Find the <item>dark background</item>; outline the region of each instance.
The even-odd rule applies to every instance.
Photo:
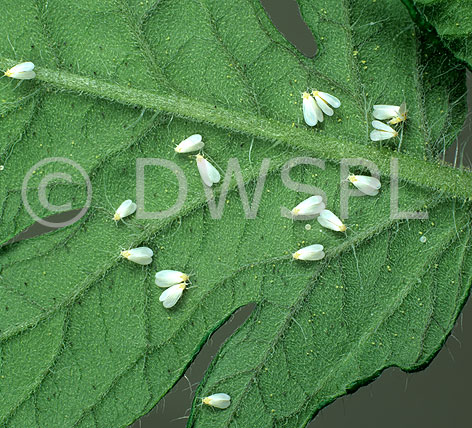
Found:
[[[470,398],[469,383],[472,378],[471,358],[472,354],[472,340],[469,336],[472,331],[472,302],[468,301],[451,335],[443,348],[427,369],[417,373],[405,373],[395,368],[387,369],[377,380],[354,393],[339,399],[321,411],[307,427],[312,428],[335,428],[348,427],[376,428],[380,425],[384,428],[396,428],[400,426],[407,428],[462,428],[472,425],[469,413]],[[129,428],[184,428],[187,420],[195,390],[210,362],[224,341],[247,319],[254,306],[250,305],[236,312],[233,317],[212,336],[187,371],[185,375],[153,410]],[[275,24],[285,36],[307,56],[312,56],[316,50],[316,45],[308,29],[301,20],[295,0],[260,0]],[[472,108],[472,77],[468,74],[468,95],[469,115],[456,145],[448,150],[446,158],[451,163],[457,162],[472,167],[472,145],[468,144],[472,135],[472,122],[470,115]],[[35,236],[50,229],[35,225],[14,240]],[[65,213],[54,217],[59,221],[75,216]]]

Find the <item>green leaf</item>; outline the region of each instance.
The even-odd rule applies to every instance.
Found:
[[[44,158],[63,157],[78,162],[89,175],[93,186],[92,206],[83,219],[67,228],[0,248],[0,427],[124,427],[151,409],[178,380],[210,335],[238,308],[252,302],[257,305],[251,317],[223,346],[196,393],[196,398],[222,391],[232,395],[232,406],[223,412],[200,406],[197,398],[188,425],[196,427],[302,427],[326,404],[376,377],[384,368],[395,365],[409,371],[424,367],[440,349],[468,296],[471,281],[470,224],[471,173],[441,165],[436,156],[454,140],[464,118],[464,70],[436,46],[425,43],[412,27],[400,32],[409,15],[397,2],[299,1],[301,13],[320,45],[316,59],[305,58],[276,31],[257,0],[173,2],[120,1],[20,2],[4,5],[0,41],[0,67],[6,68],[24,59],[37,64],[37,79],[20,83],[3,78],[0,130],[1,243],[6,242],[33,222],[22,201],[21,190],[26,172]],[[318,222],[295,222],[280,216],[280,206],[291,208],[307,196],[284,187],[279,173],[286,160],[305,155],[326,159],[325,169],[304,165],[293,168],[291,179],[324,189],[330,209],[339,213],[341,159],[361,156],[378,164],[384,186],[378,197],[350,198],[347,235],[320,229]],[[189,187],[185,205],[177,214],[162,220],[141,220],[133,216],[115,226],[112,212],[126,198],[136,199],[136,158],[172,159],[185,173]],[[224,171],[230,158],[238,158],[251,201],[263,158],[272,159],[256,220],[246,220],[234,179],[220,221],[211,218],[193,156],[175,156],[174,145],[196,131],[204,136],[206,154]],[[61,163],[35,169],[27,189],[28,202],[40,217],[48,215],[38,199],[37,190],[41,178],[52,172],[71,173],[74,182],[58,181],[46,189],[49,200],[58,205],[71,201],[73,209],[84,206],[85,185],[78,172]],[[398,104],[405,99],[409,110],[400,151],[395,142],[382,147],[368,140],[372,104]],[[147,167],[145,183],[145,210],[162,211],[175,203],[179,184],[170,169]],[[339,96],[343,105],[318,128],[308,130],[303,121],[300,93],[310,86]],[[153,274],[160,269],[176,269],[191,273],[193,285],[171,311],[162,307]],[[429,210],[429,220],[390,220],[389,167],[392,154],[400,160],[400,211]],[[147,245],[156,251],[152,265],[143,268],[119,257],[120,249]],[[314,263],[292,262],[291,252],[313,242],[325,245],[326,259]]]
[[[425,30],[430,36],[432,41],[434,37],[439,36],[442,41],[455,55],[460,60],[466,63],[470,69],[472,66],[472,3],[470,0],[452,0],[448,1],[434,0],[402,0],[408,9],[413,19],[421,29]]]

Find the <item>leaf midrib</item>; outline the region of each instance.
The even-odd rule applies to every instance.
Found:
[[[168,95],[126,87],[104,81],[66,72],[37,67],[37,79],[53,86],[58,89],[81,93],[129,106],[140,106],[146,109],[164,112],[196,122],[205,123],[238,133],[295,148],[303,149],[312,156],[329,161],[338,163],[345,158],[360,158],[367,159],[375,163],[384,177],[390,174],[390,160],[393,156],[398,159],[400,164],[399,179],[417,186],[443,192],[451,196],[468,199],[472,197],[472,172],[464,170],[456,170],[451,167],[411,157],[405,154],[377,148],[370,144],[365,145],[339,138],[335,139],[304,128],[298,128],[278,121],[239,111],[226,109],[179,95]],[[10,59],[0,57],[0,68],[6,68],[16,63]]]

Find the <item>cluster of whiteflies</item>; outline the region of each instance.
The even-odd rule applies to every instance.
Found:
[[[310,93],[305,91],[302,95],[303,101],[303,109],[304,119],[307,125],[312,126],[316,126],[318,122],[323,122],[324,118],[323,113],[331,117],[334,113],[333,108],[339,108],[341,104],[339,99],[327,93],[319,91],[313,91]]]
[[[155,281],[156,285],[166,289],[161,295],[159,299],[165,308],[173,308],[179,300],[189,284],[189,276],[182,272],[171,270],[162,270],[156,274]],[[221,178],[220,174],[212,164],[199,153],[196,157],[197,165],[200,175],[204,184],[210,187],[214,184],[219,182]],[[121,251],[121,256],[135,263],[142,265],[147,265],[152,263],[153,251],[147,247],[139,247]],[[204,143],[200,134],[194,134],[179,143],[175,148],[175,152],[181,154],[199,151],[204,148]],[[126,200],[117,209],[113,217],[116,222],[121,220],[131,215],[136,212],[137,206],[132,200]]]
[[[161,270],[155,274],[155,282],[159,287],[167,289],[161,294],[159,299],[165,308],[172,308],[178,302],[188,285],[189,277],[187,274],[177,271],[171,270]],[[203,181],[209,187],[220,181],[220,174],[212,164],[199,154],[196,158],[197,160],[197,166]],[[121,256],[132,262],[142,265],[148,265],[152,263],[153,251],[147,247],[139,247],[121,251]],[[33,79],[36,75],[34,71],[34,64],[31,62],[24,62],[13,67],[5,72],[5,76],[15,79],[24,80]],[[201,135],[195,134],[180,143],[174,150],[178,153],[187,153],[200,150],[204,147]],[[228,408],[231,402],[231,398],[228,394],[222,393],[216,393],[202,399],[202,403],[209,406],[222,409]],[[126,200],[117,208],[112,219],[117,222],[135,213],[138,206],[131,200]]]
[[[160,300],[165,308],[172,308],[178,302],[182,295],[188,284],[189,276],[179,271],[169,270],[163,270],[156,273],[155,280],[156,285],[162,288],[167,288],[160,296]],[[132,262],[142,265],[148,265],[152,263],[153,251],[147,247],[139,247],[121,251],[121,256]],[[131,215],[135,212],[137,207],[135,203],[130,200],[126,200],[117,209],[113,217],[114,221],[119,221]]]
[[[374,128],[370,135],[371,141],[378,141],[390,139],[398,136],[398,131],[394,129],[391,125],[401,124],[406,121],[407,115],[406,104],[404,101],[400,106],[388,105],[374,105],[373,111],[373,115],[376,120],[372,121],[372,125]],[[383,120],[388,120],[388,123],[380,122]]]
[[[391,126],[405,122],[407,115],[406,104],[402,103],[400,106],[390,105],[374,105],[373,111],[373,115],[376,120],[372,121],[373,130],[370,135],[371,141],[377,141],[386,140],[398,136],[398,131]],[[338,98],[325,92],[317,91],[303,92],[302,96],[303,100],[303,111],[304,119],[307,125],[312,127],[316,126],[318,122],[323,122],[324,118],[324,114],[331,117],[334,113],[333,108],[338,108],[342,105]],[[384,124],[385,120],[389,121]]]
[[[339,99],[327,93],[313,90],[311,93],[303,92],[303,111],[305,122],[310,126],[315,126],[319,122],[323,122],[324,118],[323,113],[331,117],[334,113],[333,109],[341,106]],[[389,119],[389,124],[395,125],[406,120],[406,106],[404,102],[401,106],[383,105],[375,105],[373,115],[377,120],[371,122],[375,129],[371,134],[371,139],[375,141],[388,139],[399,135],[396,131],[388,125],[379,121]],[[346,232],[346,227],[334,213],[325,209],[325,205],[320,196],[313,196],[298,204],[292,211],[293,218],[319,214],[317,219],[321,226],[335,231]],[[165,270],[156,273],[156,284],[161,287],[169,288],[160,295],[160,300],[167,309],[173,307],[178,301],[187,287],[188,276],[178,271]],[[219,182],[221,177],[217,169],[201,154],[196,154],[196,160],[198,169],[203,182],[209,187]],[[380,181],[373,177],[350,175],[347,179],[364,194],[372,196],[376,195],[380,188]],[[137,264],[146,265],[152,263],[153,251],[147,247],[139,247],[121,251],[121,256]],[[175,148],[175,152],[182,154],[203,150],[204,144],[201,134],[194,134],[179,143]],[[5,75],[12,78],[24,80],[35,78],[34,66],[33,62],[23,62],[6,71]],[[323,245],[315,244],[298,250],[293,254],[293,258],[299,260],[320,260],[325,256]],[[119,206],[114,215],[113,220],[119,221],[135,212],[137,207],[133,201],[127,199]]]
[[[189,283],[189,275],[180,271],[170,270],[161,270],[155,274],[155,283],[158,287],[165,288],[164,292],[160,295],[159,300],[163,304],[164,308],[169,309],[175,306],[182,296]],[[140,247],[120,252],[122,256],[127,259],[138,264],[147,265],[152,262],[153,252],[149,247]],[[202,403],[209,406],[221,409],[225,409],[229,407],[231,403],[231,398],[228,394],[222,393],[217,393],[206,397],[202,398]],[[129,200],[125,200],[116,211],[113,218],[116,222],[132,214],[136,211],[136,204]]]
[[[406,121],[406,106],[404,102],[401,106],[381,105],[375,105],[373,114],[376,120],[371,123],[375,129],[371,134],[371,139],[375,141],[389,139],[398,135],[397,131],[390,126]],[[324,118],[323,113],[331,117],[334,113],[333,108],[338,108],[341,104],[337,98],[327,93],[319,91],[303,92],[303,111],[305,122],[310,126],[316,126],[318,122],[323,122]],[[318,215],[317,220],[322,227],[338,232],[345,232],[347,228],[339,218],[332,212],[326,209],[321,196],[311,196],[297,205],[291,212],[294,219],[306,216]],[[182,296],[189,283],[189,275],[179,271],[171,270],[161,270],[155,274],[155,285],[166,289],[159,298],[165,308],[173,308]],[[220,181],[221,177],[217,169],[201,154],[196,154],[197,167],[204,184],[210,187]],[[374,196],[378,194],[381,185],[378,178],[358,175],[349,175],[348,180],[364,194]],[[132,262],[142,265],[148,265],[152,263],[153,251],[147,247],[139,247],[121,251],[121,256]],[[33,79],[36,75],[34,71],[35,65],[31,62],[23,62],[5,71],[5,76],[15,79],[24,80]],[[292,256],[295,260],[315,261],[323,259],[325,255],[323,245],[315,244],[297,250]],[[184,140],[175,147],[175,151],[180,154],[190,153],[202,150],[204,146],[201,134],[194,134]],[[216,393],[202,399],[202,403],[216,408],[225,409],[230,406],[231,397],[224,393]],[[136,204],[130,200],[126,200],[118,208],[112,218],[117,222],[135,213],[137,208]],[[389,118],[388,124],[380,122]]]
[[[183,291],[187,288],[189,276],[181,272],[172,270],[163,270],[156,273],[155,280],[156,285],[163,288],[168,288],[160,296],[160,300],[165,308],[172,308],[178,301],[182,295]],[[148,265],[152,263],[153,251],[147,247],[139,247],[121,251],[121,256],[132,262],[142,265]],[[133,214],[136,210],[137,206],[132,200],[126,200],[117,209],[113,217],[114,221],[118,221]]]
[[[326,207],[321,196],[316,195],[308,198],[292,209],[291,214],[294,219],[303,219],[307,216],[318,215],[317,220],[321,226],[336,231],[345,232],[347,228],[343,223],[333,212],[325,209]],[[313,97],[309,93],[304,93],[304,108],[305,120],[311,117],[309,112],[313,109],[317,121],[323,121],[323,112],[331,116],[333,112],[328,103],[335,107],[339,107],[340,103],[338,99],[328,94],[318,91],[312,91]],[[349,175],[348,180],[364,194],[372,196],[378,194],[380,187],[380,181],[374,177],[355,175]],[[221,176],[214,166],[199,153],[196,157],[199,171],[203,182],[210,187],[221,180]],[[203,149],[204,145],[201,134],[194,134],[181,142],[173,149],[178,153],[190,153]],[[323,245],[316,244],[301,249],[293,254],[293,258],[299,260],[321,260],[325,256]],[[164,307],[172,307],[180,298],[187,285],[186,280],[172,285],[173,289],[167,294],[163,293],[161,297],[163,302],[169,298],[172,305]],[[305,99],[309,104],[305,107]],[[176,296],[175,303],[172,299]]]
[[[291,212],[292,216],[295,220],[299,218],[303,219],[308,216],[318,215],[317,220],[321,226],[334,231],[341,232],[345,232],[347,228],[345,224],[332,211],[325,209],[325,205],[321,196],[311,196],[294,207]],[[378,194],[381,186],[380,182],[377,178],[369,176],[355,175],[351,174],[347,179],[363,193],[370,196],[374,196]],[[295,260],[314,261],[320,260],[325,257],[324,248],[321,244],[314,244],[297,250],[292,256]]]
[[[405,122],[407,115],[406,104],[403,102],[400,106],[390,105],[374,105],[373,115],[376,120],[372,121],[373,130],[370,135],[371,141],[378,141],[390,139],[398,136],[398,131],[391,126]],[[338,108],[342,105],[338,98],[325,92],[314,90],[310,92],[303,92],[303,113],[306,124],[313,127],[324,120],[324,114],[331,117],[334,113],[333,108]],[[221,177],[217,170],[209,161],[199,154],[196,157],[198,168],[203,181],[206,185],[210,187],[214,184],[219,182]],[[31,62],[23,62],[7,70],[4,75],[13,79],[26,80],[32,79],[37,75],[34,71],[35,65]],[[188,153],[201,150],[204,146],[201,135],[195,134],[180,143],[174,150],[178,153]],[[388,123],[381,122],[388,119]]]
[[[146,247],[139,247],[121,251],[121,256],[135,263],[142,265],[148,265],[152,263],[153,252],[150,248]],[[118,207],[112,219],[116,222],[122,220],[122,219],[131,215],[137,210],[137,206],[134,202],[130,200],[126,200]]]
[[[135,263],[142,265],[148,265],[152,263],[153,252],[150,248],[146,247],[139,247],[121,251],[121,256]],[[117,222],[135,213],[137,206],[133,201],[129,200],[125,200],[117,209],[113,217],[113,221]]]
[[[219,182],[221,178],[220,174],[216,168],[202,155],[199,153],[196,157],[197,167],[203,182],[209,187]],[[204,143],[200,134],[194,134],[184,140],[176,146],[174,150],[179,154],[188,153],[199,151],[204,148]]]
[[[160,296],[159,301],[162,302],[165,308],[172,308],[180,299],[185,289],[188,287],[189,275],[179,271],[171,270],[161,270],[155,274],[155,281],[156,285],[162,288],[167,288]]]
[[[405,122],[407,114],[406,103],[399,106],[391,105],[374,105],[373,115],[376,120],[372,121],[373,130],[370,135],[371,141],[377,141],[386,140],[398,136],[398,131],[391,126]],[[324,120],[324,114],[331,117],[334,113],[333,108],[338,108],[342,105],[338,98],[325,92],[313,90],[312,92],[303,92],[303,113],[306,124],[313,127]],[[206,159],[200,153],[196,157],[198,169],[205,185],[210,187],[214,184],[219,182],[221,177],[217,169]],[[7,70],[4,74],[8,77],[15,79],[26,80],[32,79],[37,75],[34,71],[35,65],[31,62],[23,62]],[[174,150],[178,153],[188,153],[201,150],[204,146],[201,135],[195,134],[180,143]],[[388,123],[381,122],[388,119]]]

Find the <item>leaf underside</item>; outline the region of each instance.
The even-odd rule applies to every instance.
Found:
[[[361,147],[379,147],[368,140],[372,104],[408,104],[408,117],[401,145],[404,155],[431,163],[455,139],[464,119],[464,70],[453,59],[417,34],[405,8],[396,1],[299,0],[301,14],[320,45],[316,59],[305,58],[276,31],[257,0],[143,1],[17,1],[3,6],[0,46],[0,62],[30,60],[38,65],[38,80],[21,83],[1,79],[0,161],[1,243],[5,242],[33,223],[21,200],[21,186],[27,170],[46,157],[66,157],[79,163],[89,174],[93,187],[92,207],[80,222],[55,232],[0,248],[0,427],[124,427],[149,411],[180,378],[206,340],[238,308],[252,302],[257,305],[249,320],[222,346],[195,395],[199,397],[222,391],[232,396],[231,407],[221,412],[194,404],[188,424],[193,427],[302,427],[325,405],[374,378],[391,365],[414,371],[427,365],[443,344],[469,294],[472,270],[470,246],[470,204],[402,181],[400,192],[400,211],[428,210],[429,220],[391,221],[389,181],[384,178],[380,196],[350,198],[347,235],[320,229],[317,221],[295,222],[280,216],[280,206],[291,208],[307,196],[283,187],[279,168],[290,158],[312,155],[327,137],[348,140]],[[115,226],[112,212],[124,199],[135,199],[135,159],[146,157],[170,159],[184,169],[190,189],[183,210],[166,220],[138,220],[134,216]],[[263,157],[272,159],[257,218],[246,221],[234,181],[220,221],[211,219],[193,156],[175,156],[174,145],[193,133],[203,134],[206,154],[224,171],[229,158],[238,158],[251,200]],[[313,130],[314,150],[241,133],[246,114],[286,124],[286,132],[303,128],[300,93],[308,87],[332,93],[343,103],[334,116]],[[200,123],[198,111],[183,118],[176,112],[147,109],[125,97],[128,89],[220,107],[234,113],[234,123]],[[339,212],[340,176],[338,163],[328,161],[324,170],[308,165],[293,168],[291,179],[324,189],[330,210]],[[179,185],[168,169],[146,168],[145,210],[162,211],[175,203]],[[153,283],[155,271],[174,268],[192,274],[193,285],[172,310],[165,310],[158,300],[161,292]],[[59,205],[71,200],[74,208],[84,205],[84,186],[77,173],[73,184],[60,181],[47,188],[48,199]],[[144,268],[119,258],[120,249],[147,245],[155,250],[154,263]],[[325,245],[326,259],[313,263],[292,262],[290,253],[313,242]],[[34,172],[27,191],[31,206],[40,217],[48,214],[37,199],[37,186],[42,176],[67,166],[49,165]],[[111,84],[122,92],[114,99],[94,86],[94,96],[72,86],[81,77]],[[44,68],[64,77],[49,83]],[[393,153],[398,141],[385,146]]]
[[[430,25],[434,27],[437,33],[446,46],[452,51],[457,58],[467,64],[470,70],[472,67],[472,2],[469,0],[454,0],[445,2],[437,0],[404,0],[418,15],[420,21],[420,25]]]

